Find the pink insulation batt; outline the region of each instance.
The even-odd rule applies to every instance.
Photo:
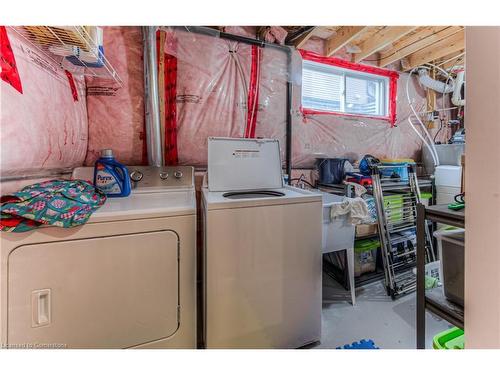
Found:
[[[104,27],[104,53],[123,81],[123,88],[109,80],[91,77],[87,79],[87,96],[89,139],[88,153],[84,163],[91,166],[98,157],[101,150],[107,148],[113,149],[116,159],[121,162],[130,165],[139,165],[147,163],[145,144],[144,113],[144,93],[142,32],[140,27]]]
[[[78,95],[78,101],[74,101],[68,79],[62,70],[55,67],[53,62],[46,60],[39,51],[23,41],[15,32],[6,28],[16,61],[23,89],[22,94],[0,79],[0,123],[1,162],[0,167],[2,176],[10,174],[20,175],[43,171],[45,169],[70,168],[82,165],[86,155],[88,135],[85,84],[81,78],[74,77]]]
[[[147,160],[144,123],[144,93],[142,31],[140,27],[104,27],[104,53],[123,81],[122,88],[108,79],[86,78],[87,96],[83,79],[75,77],[80,101],[73,100],[67,77],[50,69],[32,50],[18,40],[14,32],[9,33],[24,91],[20,93],[4,82],[0,81],[1,155],[1,172],[22,174],[28,169],[69,168],[84,165],[93,165],[101,149],[112,148],[118,161],[130,165],[145,164]],[[292,52],[292,74],[287,71],[287,56],[283,51],[266,47],[261,50],[256,131],[256,137],[277,138],[280,142],[284,161],[286,114],[286,89],[288,80],[293,86],[292,124],[293,130],[293,168],[311,168],[317,156],[361,158],[366,152],[381,157],[419,159],[422,142],[406,122],[411,112],[404,92],[408,74],[401,74],[398,85],[396,127],[392,127],[387,121],[330,115],[303,115],[301,111],[301,59],[298,52]],[[252,47],[241,43],[175,29],[167,32],[165,52],[177,57],[177,84],[176,88],[178,164],[205,167],[207,162],[207,138],[211,136],[243,137],[247,124],[247,104],[252,62]],[[410,86],[410,97],[417,110],[425,109],[425,93],[413,77]],[[255,38],[255,27],[227,27],[225,31]],[[323,46],[318,40],[311,39],[303,48],[321,53]],[[344,50],[339,57],[346,57]]]
[[[406,121],[411,113],[406,98],[405,87],[408,74],[401,74],[398,82],[396,127],[392,127],[389,122],[382,120],[346,117],[335,115],[309,115],[305,117],[301,112],[301,58],[297,51],[292,56],[292,74],[287,74],[286,53],[272,48],[263,48],[260,71],[259,100],[256,131],[256,136],[280,139],[283,161],[286,119],[286,85],[289,80],[293,83],[292,125],[293,129],[293,156],[292,164],[294,168],[307,168],[312,167],[318,154],[334,157],[350,157],[356,160],[368,153],[387,158],[418,158],[422,143]],[[209,136],[243,137],[246,124],[246,98],[250,77],[251,47],[244,44],[184,31],[171,31],[165,46],[166,52],[176,56],[178,60],[177,91],[177,116],[179,163],[205,167],[207,160],[206,141]],[[415,107],[419,110],[425,109],[425,93],[413,78],[410,84],[410,96]],[[305,48],[320,52],[322,45],[313,39]]]
[[[207,162],[207,138],[211,136],[232,137],[244,137],[247,121],[247,103],[248,87],[250,83],[251,46],[218,38],[181,31],[174,31],[166,40],[165,51],[178,58],[177,85],[177,118],[179,163],[198,166],[205,166]],[[287,79],[286,54],[280,50],[263,49],[260,68],[259,100],[257,111],[256,137],[277,138],[284,146],[285,134],[285,118],[286,112],[285,91]],[[284,158],[284,150],[282,146],[282,158]]]
[[[336,115],[308,115],[304,117],[299,109],[301,100],[300,86],[294,90],[293,111],[293,135],[292,146],[294,167],[308,167],[313,165],[316,154],[323,154],[329,157],[346,157],[358,160],[365,154],[371,154],[381,158],[408,158],[419,159],[422,142],[411,128],[407,120],[411,113],[405,94],[407,74],[401,74],[398,82],[397,107],[397,120],[393,128],[388,121],[372,119],[343,117]],[[410,82],[410,96],[415,107],[419,110],[425,110],[425,92],[418,87],[415,79]]]
[[[206,165],[207,155],[207,137],[212,136],[235,137],[243,137],[246,123],[247,88],[250,72],[251,46],[208,36],[176,31],[174,37],[167,36],[164,52],[177,57],[177,136],[179,160],[179,164],[183,164],[201,166]]]

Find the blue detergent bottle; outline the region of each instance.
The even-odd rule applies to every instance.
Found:
[[[113,151],[110,149],[105,149],[101,151],[101,157],[95,162],[94,175],[94,185],[105,193],[107,197],[125,197],[129,195],[131,191],[131,184],[128,170],[124,165],[116,161],[113,155]]]

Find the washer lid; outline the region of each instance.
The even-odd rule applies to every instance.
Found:
[[[278,189],[283,187],[282,172],[279,144],[278,140],[272,139],[221,138],[211,136],[208,140],[208,187],[210,191],[238,191],[245,190]]]

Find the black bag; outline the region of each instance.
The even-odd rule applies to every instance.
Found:
[[[325,184],[341,184],[345,176],[345,162],[349,159],[341,158],[329,158],[327,159],[317,159],[317,168],[319,172],[319,177],[320,183]]]

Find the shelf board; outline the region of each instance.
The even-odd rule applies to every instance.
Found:
[[[443,286],[435,288],[426,291],[425,300],[426,304],[426,308],[442,318],[453,324],[458,327],[463,329],[464,325],[464,308],[450,301],[444,295]]]
[[[430,206],[425,208],[426,219],[432,221],[451,225],[459,227],[465,227],[465,211],[464,209],[457,211],[449,209],[447,204],[441,204]]]

